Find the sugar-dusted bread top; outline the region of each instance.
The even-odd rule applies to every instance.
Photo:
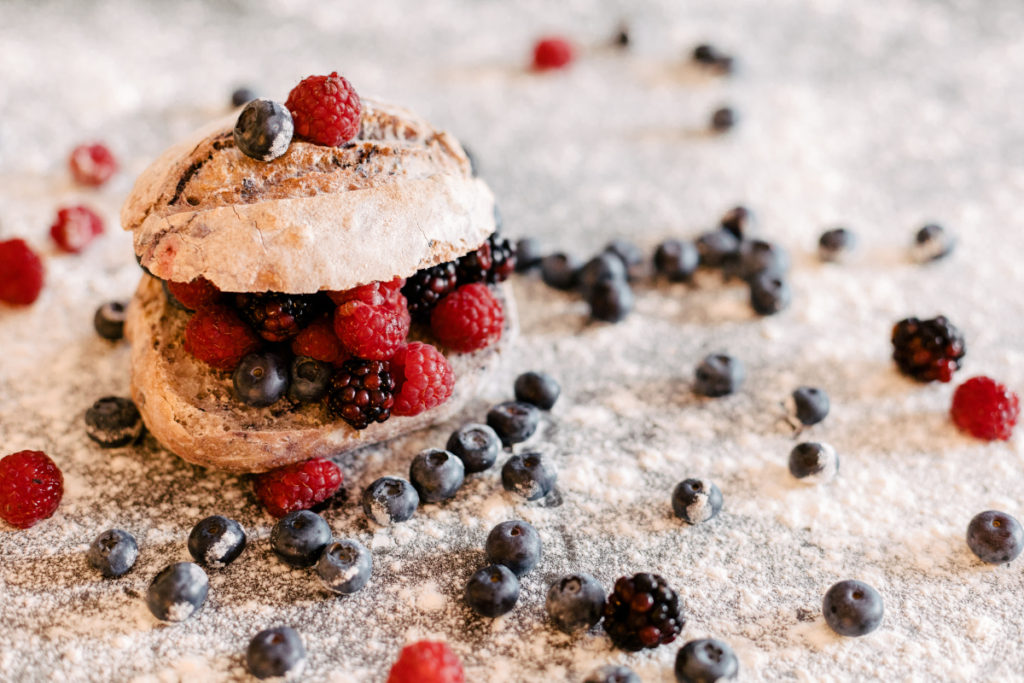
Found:
[[[294,140],[284,155],[269,163],[247,157],[236,148],[232,133],[236,115],[218,122],[164,152],[138,179],[120,214],[123,228],[134,232],[135,253],[146,270],[163,279],[184,282],[202,275],[224,292],[272,291],[296,293],[346,289],[367,282],[408,276],[420,269],[455,258],[478,247],[495,228],[493,196],[485,183],[473,175],[468,157],[456,139],[404,109],[364,97],[360,132],[353,141],[336,148]]]

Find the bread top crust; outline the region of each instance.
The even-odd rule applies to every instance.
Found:
[[[341,147],[330,147],[294,140],[284,155],[269,163],[247,157],[236,148],[232,133],[236,115],[223,119],[166,151],[140,175],[120,214],[123,228],[134,232],[135,252],[142,266],[161,279],[186,282],[202,275],[223,291],[304,293],[346,289],[369,282],[409,276],[421,269],[456,258],[478,247],[495,230],[493,196],[484,182],[473,175],[468,157],[456,139],[403,108],[364,98],[359,136]]]

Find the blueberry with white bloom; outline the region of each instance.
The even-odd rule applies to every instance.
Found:
[[[678,683],[715,683],[735,679],[739,669],[739,662],[731,647],[725,642],[715,639],[701,639],[687,642],[677,654],[674,671]]]
[[[306,660],[306,651],[300,635],[292,627],[282,626],[261,631],[252,638],[247,650],[246,661],[249,672],[255,677],[262,680],[271,678],[294,677],[300,673]]]
[[[592,627],[601,620],[606,598],[606,592],[598,580],[586,573],[575,573],[558,579],[549,587],[546,598],[546,611],[558,629],[566,633],[572,633]]]
[[[101,572],[104,577],[110,578],[122,576],[132,568],[138,556],[138,548],[135,538],[129,533],[120,529],[110,529],[98,535],[93,541],[88,552],[87,558],[91,567]]]
[[[512,455],[502,468],[502,485],[506,490],[521,496],[530,501],[541,499],[551,491],[557,481],[557,473],[555,469],[541,453],[533,452],[529,453]]]
[[[689,478],[677,485],[672,494],[672,505],[675,515],[693,526],[707,521],[719,514],[723,504],[723,496],[717,485],[706,479]]]
[[[840,227],[825,231],[819,238],[818,249],[819,258],[826,262],[841,262],[849,260],[856,249],[857,243],[856,234],[846,228]]]
[[[457,492],[464,481],[465,469],[461,460],[452,453],[444,449],[429,448],[416,455],[410,467],[410,480],[417,492],[422,503],[436,503],[452,498]]]
[[[372,558],[369,550],[356,540],[346,539],[329,544],[321,555],[316,566],[317,573],[324,586],[331,591],[342,594],[351,594],[359,591],[367,584],[372,573]]]
[[[213,515],[202,520],[195,525],[188,538],[188,550],[197,563],[214,568],[221,568],[231,563],[241,554],[246,545],[246,535],[242,526],[236,521],[220,515]]]
[[[829,481],[836,476],[839,466],[838,456],[834,448],[827,443],[811,442],[799,443],[789,454],[789,471],[795,477],[805,483],[812,484],[817,484]]]
[[[791,417],[796,419],[805,426],[810,426],[821,422],[830,412],[830,400],[828,394],[818,387],[802,386],[793,391],[787,404],[787,408]]]
[[[914,260],[920,263],[924,263],[939,260],[948,256],[954,251],[957,242],[956,237],[940,225],[932,223],[924,226],[917,231],[911,250],[911,255]]]
[[[515,573],[517,577],[521,577],[535,567],[540,560],[542,547],[540,536],[534,527],[527,522],[519,520],[502,522],[495,526],[488,535],[485,545],[485,551],[489,562],[506,566]]]
[[[719,397],[731,394],[738,390],[745,378],[745,367],[737,357],[722,353],[715,353],[705,357],[695,370],[695,380],[694,389],[698,394],[709,397]]]
[[[469,423],[464,425],[451,434],[446,445],[446,449],[454,454],[462,460],[466,473],[474,473],[484,471],[493,466],[502,447],[500,438],[493,428],[487,425],[478,423]]]
[[[208,577],[201,567],[191,562],[179,562],[166,567],[155,576],[147,591],[146,602],[150,611],[157,619],[168,622],[180,622],[186,620],[202,607],[208,595],[209,585]]]
[[[379,524],[385,526],[389,524],[407,521],[413,516],[420,502],[419,494],[411,483],[404,479],[396,477],[380,477],[364,490],[361,500],[363,510],[367,517]]]

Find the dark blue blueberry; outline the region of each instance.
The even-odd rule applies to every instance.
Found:
[[[127,304],[121,301],[111,301],[103,304],[96,310],[93,321],[95,330],[100,337],[112,341],[117,341],[123,338]]]
[[[543,258],[539,240],[532,237],[526,237],[518,240],[516,244],[516,263],[515,270],[518,272],[527,272],[540,265]]]
[[[104,448],[111,448],[125,446],[137,440],[142,433],[143,425],[141,415],[133,402],[127,398],[109,396],[97,400],[85,413],[86,434],[94,441]]]
[[[823,390],[816,387],[802,386],[792,392],[790,410],[793,416],[805,426],[810,426],[821,422],[828,415],[830,408],[830,400],[828,394]]]
[[[789,470],[793,476],[807,483],[823,483],[834,478],[838,471],[839,463],[837,453],[831,445],[824,443],[806,442],[799,444],[792,449],[789,456]]]
[[[253,406],[269,406],[281,398],[288,389],[289,375],[286,363],[278,354],[271,352],[257,352],[245,356],[234,371],[233,382],[236,396],[242,401]]]
[[[534,405],[543,410],[550,410],[556,402],[560,394],[560,387],[557,381],[547,373],[541,372],[529,371],[518,376],[514,384],[515,400]]]
[[[514,454],[503,466],[501,475],[503,486],[506,490],[521,496],[530,501],[537,500],[547,495],[555,485],[557,478],[557,472],[543,455],[539,453]]]
[[[462,460],[447,450],[430,448],[423,451],[416,455],[410,467],[410,479],[423,503],[435,503],[452,498],[464,482],[465,470]]]
[[[625,268],[627,279],[632,280],[637,279],[643,275],[645,261],[643,252],[633,242],[619,238],[611,241],[605,248],[605,252],[616,256],[622,263]]]
[[[738,238],[730,232],[722,229],[718,229],[703,234],[698,237],[695,244],[699,254],[701,266],[714,268],[720,267],[738,254],[740,242]]]
[[[725,106],[714,110],[711,116],[710,123],[711,130],[717,133],[723,133],[732,129],[738,122],[739,117],[736,111],[732,107]]]
[[[736,357],[719,353],[706,356],[696,369],[694,390],[698,394],[709,397],[719,397],[731,394],[738,390],[745,378],[745,369],[742,363]]]
[[[498,435],[504,445],[508,446],[525,441],[534,434],[538,426],[540,418],[540,411],[535,405],[516,401],[509,401],[497,405],[490,409],[486,419],[487,423]]]
[[[534,527],[527,522],[518,520],[504,522],[495,526],[488,535],[485,546],[485,551],[489,562],[506,566],[520,577],[532,570],[540,560],[542,546],[540,536]]]
[[[1013,561],[1024,549],[1024,530],[1021,525],[1014,517],[999,511],[989,510],[976,515],[969,524],[967,534],[967,543],[971,550],[985,563],[1000,564]]]
[[[790,266],[789,256],[785,249],[771,242],[759,239],[742,240],[735,264],[735,275],[744,280],[749,281],[764,273],[772,273],[781,276],[787,272]]]
[[[691,478],[685,480],[677,485],[672,494],[672,505],[675,515],[690,524],[695,525],[710,520],[720,513],[723,503],[723,497],[721,491],[711,480]]]
[[[635,300],[632,290],[626,280],[599,280],[588,294],[587,301],[590,307],[590,314],[593,319],[614,323],[623,320],[633,309]]]
[[[495,564],[484,568],[473,574],[466,587],[465,594],[465,603],[478,614],[485,617],[497,617],[509,612],[515,605],[518,599],[520,591],[520,584],[514,573],[505,566]]]
[[[675,675],[678,683],[713,683],[735,679],[739,669],[739,662],[731,647],[725,642],[715,639],[701,639],[687,642],[677,654],[675,665]]]
[[[721,51],[716,47],[710,44],[704,43],[696,46],[693,51],[692,56],[693,60],[700,65],[719,74],[727,74],[732,72],[734,68],[734,58],[730,55]]]
[[[604,252],[590,259],[577,273],[577,285],[585,299],[589,299],[599,283],[605,281],[623,281],[627,279],[625,266],[620,258],[611,252]]]
[[[476,423],[467,423],[451,434],[446,445],[446,449],[454,454],[462,460],[466,473],[474,473],[486,470],[493,466],[502,447],[501,441],[494,429],[487,425]]]
[[[292,362],[290,370],[290,380],[288,388],[288,395],[292,400],[303,403],[309,403],[319,401],[326,393],[332,370],[330,365],[312,358],[303,356],[296,356]]]
[[[352,594],[362,589],[370,579],[372,571],[372,559],[370,551],[358,541],[347,539],[332,543],[326,547],[316,565],[317,574],[325,587],[334,592],[344,594]]]
[[[789,306],[792,300],[792,291],[785,277],[777,272],[767,271],[761,273],[750,280],[750,299],[752,308],[760,315],[773,315],[783,310]]]
[[[289,110],[281,104],[267,99],[254,99],[245,105],[239,116],[233,131],[235,143],[240,151],[251,158],[266,162],[274,160],[286,152],[291,142],[294,132],[294,124]]]
[[[91,567],[101,572],[104,577],[110,578],[122,576],[132,568],[138,556],[138,548],[134,537],[129,533],[120,529],[111,529],[103,532],[94,539],[88,552],[87,558]]]
[[[912,255],[915,260],[921,263],[943,259],[948,256],[954,251],[957,241],[955,237],[939,224],[928,224],[919,229],[915,236],[914,243],[912,249]]]
[[[631,668],[621,665],[605,665],[595,670],[589,674],[583,683],[643,683],[640,678]]]
[[[605,590],[598,580],[586,573],[576,573],[557,580],[549,588],[546,599],[546,611],[558,629],[566,633],[572,633],[592,627],[601,619],[605,603]]]
[[[332,540],[331,529],[325,520],[317,514],[308,510],[297,510],[280,519],[273,527],[270,538],[271,547],[280,559],[292,567],[309,567],[315,564],[326,547]]]
[[[849,258],[850,254],[856,249],[857,243],[856,234],[845,228],[840,227],[825,231],[819,238],[818,249],[819,258],[823,261],[830,262],[840,262]]]
[[[377,523],[385,526],[391,523],[408,521],[414,514],[420,502],[419,495],[411,483],[403,479],[395,477],[381,477],[368,486],[363,493],[361,501],[363,510],[367,517]]]
[[[838,634],[853,637],[865,635],[877,629],[882,622],[884,609],[882,597],[874,588],[865,583],[855,580],[844,580],[832,586],[825,595],[823,601],[823,614],[828,625]]]
[[[578,264],[575,259],[564,253],[555,253],[542,258],[540,265],[542,279],[548,286],[562,290],[572,290],[576,285]]]
[[[243,87],[238,88],[232,92],[231,100],[233,107],[240,107],[257,98],[257,96],[254,90],[248,87]]]
[[[734,235],[737,239],[742,240],[751,236],[756,231],[756,216],[750,209],[742,205],[738,205],[726,212],[720,219],[720,228]]]
[[[221,568],[231,563],[241,554],[246,545],[246,536],[244,528],[236,521],[217,514],[203,519],[194,526],[188,538],[188,550],[197,563],[214,568]]]
[[[202,607],[206,599],[209,588],[208,577],[201,567],[191,562],[179,562],[167,566],[156,575],[148,588],[146,600],[149,610],[157,619],[168,622],[182,622]]]
[[[691,242],[672,239],[668,239],[658,245],[654,255],[654,264],[656,272],[666,277],[669,281],[676,282],[688,281],[696,270],[700,261],[700,255],[695,245]]]
[[[306,651],[300,635],[292,627],[282,626],[261,631],[252,638],[246,652],[246,662],[250,674],[259,679],[284,677],[291,673],[296,673],[300,671],[306,659]]]

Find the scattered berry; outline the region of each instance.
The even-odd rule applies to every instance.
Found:
[[[208,595],[209,583],[207,575],[202,568],[192,562],[179,562],[167,566],[156,575],[148,588],[146,600],[149,610],[157,619],[167,622],[180,622],[186,620],[202,607]]]
[[[894,326],[892,334],[893,358],[902,373],[920,382],[940,381],[949,382],[960,367],[965,351],[965,345],[962,333],[944,316],[939,316],[933,319],[923,320],[908,318],[900,321]]]
[[[794,447],[790,453],[788,466],[791,474],[796,478],[806,483],[815,484],[827,482],[834,478],[838,472],[839,464],[838,456],[834,448],[827,443],[805,442]]]
[[[514,385],[515,396],[517,401],[532,404],[543,410],[551,410],[556,402],[560,394],[560,387],[557,381],[548,373],[530,371],[517,376]]]
[[[497,617],[509,612],[515,605],[518,599],[520,591],[520,584],[514,573],[505,566],[495,564],[484,568],[473,574],[466,587],[465,594],[465,603],[478,614],[485,617]]]
[[[999,511],[990,510],[978,514],[970,522],[967,532],[967,543],[971,550],[984,562],[994,564],[1001,564],[1013,561],[1024,549],[1024,529],[1014,517]]]
[[[278,401],[289,388],[289,371],[284,359],[275,352],[263,351],[247,355],[239,363],[233,374],[233,386],[236,397],[246,404],[259,407],[268,406]]]
[[[641,679],[633,670],[628,667],[620,665],[605,665],[595,670],[589,674],[583,683],[642,683]]]
[[[699,252],[693,243],[672,239],[668,239],[659,244],[654,255],[654,264],[656,272],[673,282],[679,282],[688,281],[696,270],[699,264],[700,258]]]
[[[626,268],[622,260],[614,254],[609,252],[603,252],[589,260],[576,274],[577,285],[585,299],[589,299],[595,288],[601,281],[614,281],[625,282],[627,278]]]
[[[533,569],[541,558],[541,539],[535,528],[527,522],[518,520],[500,523],[493,528],[486,539],[485,552],[490,563],[503,565],[512,571],[517,577],[521,577]]]
[[[1002,384],[988,377],[978,376],[967,380],[957,388],[953,396],[951,411],[951,416],[955,424],[962,430],[978,438],[988,440],[1009,440],[1020,413],[1020,403],[1017,394]]]
[[[332,317],[325,316],[316,319],[300,331],[291,342],[291,350],[297,356],[305,356],[325,363],[334,364],[346,360],[348,357],[344,347],[335,334]]]
[[[492,261],[491,267],[487,274],[487,281],[491,283],[503,282],[515,271],[518,257],[516,250],[508,239],[500,237],[497,232],[490,234],[488,240],[490,246]]]
[[[110,529],[101,533],[95,538],[90,546],[87,557],[89,565],[107,578],[119,577],[126,573],[133,567],[138,555],[138,548],[135,538],[129,533],[120,529]]]
[[[720,267],[738,255],[740,241],[733,233],[723,229],[713,230],[699,236],[695,243],[700,259],[700,266],[715,268]]]
[[[365,587],[371,577],[372,569],[372,560],[370,551],[358,541],[347,539],[332,543],[325,548],[316,565],[316,572],[322,583],[327,589],[340,594],[353,594]]]
[[[720,220],[720,228],[732,234],[739,240],[743,240],[750,237],[755,231],[757,221],[754,213],[748,208],[742,205],[737,205],[725,213]]]
[[[360,98],[347,80],[333,71],[329,76],[310,76],[303,80],[290,92],[285,104],[293,118],[295,133],[301,138],[320,145],[339,146],[355,138],[359,131],[362,108]]]
[[[136,441],[144,430],[141,416],[134,402],[128,398],[109,396],[97,400],[85,413],[85,425],[87,436],[102,447],[107,448],[123,447]]]
[[[498,434],[504,446],[510,446],[524,441],[534,434],[540,421],[540,410],[532,404],[515,401],[510,401],[496,405],[488,412],[486,420],[488,425]]]
[[[117,170],[118,166],[116,159],[108,148],[101,143],[82,144],[73,149],[69,158],[69,167],[73,178],[78,184],[97,187],[102,185],[110,179]]]
[[[631,40],[628,26],[624,23],[620,25],[612,39],[612,45],[625,49],[629,47]]]
[[[196,358],[215,368],[223,370],[233,370],[244,357],[260,348],[261,340],[239,317],[231,308],[216,303],[200,309],[193,314],[185,327],[184,340],[184,349]]]
[[[711,130],[717,133],[723,133],[732,129],[738,121],[738,116],[734,109],[727,107],[721,107],[713,111],[710,121],[710,126]]]
[[[590,307],[590,314],[593,319],[613,323],[623,320],[633,310],[635,298],[629,285],[625,280],[602,280],[597,282],[587,298],[587,302]]]
[[[693,50],[692,57],[695,62],[704,67],[721,74],[728,74],[733,70],[734,62],[733,57],[721,51],[712,44],[698,44]]]
[[[432,345],[420,342],[413,342],[400,348],[391,360],[391,373],[396,385],[395,402],[391,413],[401,416],[413,416],[432,409],[445,403],[453,393],[455,381],[454,373],[445,356]]]
[[[433,448],[429,448],[418,453],[413,460],[410,469],[410,481],[418,493],[421,503],[437,503],[454,497],[464,480],[464,466],[461,460],[453,454],[445,450]]]
[[[404,647],[389,673],[387,683],[465,683],[463,668],[459,659],[444,642],[430,641],[423,640],[413,643]]]
[[[527,272],[539,266],[543,257],[539,241],[535,238],[531,237],[526,237],[518,240],[515,247],[516,257],[516,263],[515,268],[516,272]]]
[[[403,522],[412,518],[419,504],[419,495],[411,483],[403,479],[395,477],[380,477],[364,490],[361,500],[362,508],[368,518],[383,526],[393,523]]]
[[[592,627],[601,619],[605,604],[605,592],[600,582],[589,574],[577,573],[559,579],[550,585],[546,598],[546,609],[549,616],[559,630],[569,634]]]
[[[619,238],[613,240],[606,245],[604,253],[613,255],[619,259],[625,268],[627,279],[632,280],[639,279],[643,274],[645,263],[644,253],[633,243],[624,239]]]
[[[316,295],[302,295],[267,292],[265,293],[235,294],[235,306],[240,316],[264,339],[271,342],[281,342],[295,337],[301,329],[321,312],[323,299]]]
[[[504,465],[501,472],[502,484],[505,489],[530,501],[541,499],[545,496],[554,488],[557,478],[557,472],[544,456],[538,452],[512,455]]]
[[[455,292],[444,297],[435,308],[431,316],[431,330],[441,343],[457,352],[469,352],[483,349],[500,339],[505,321],[502,305],[482,282],[460,286]]]
[[[696,369],[694,390],[698,394],[709,397],[719,397],[731,394],[738,390],[745,378],[745,369],[740,360],[733,356],[721,353],[707,355]]]
[[[824,420],[830,410],[830,400],[828,394],[820,388],[807,386],[801,386],[792,392],[788,407],[790,415],[805,426],[811,426]]]
[[[208,280],[201,276],[188,282],[182,282],[164,281],[165,288],[183,308],[194,311],[204,306],[218,302],[222,293]]]
[[[30,305],[38,298],[44,282],[44,268],[41,260],[22,238],[0,241],[0,302],[13,305]]]
[[[788,271],[790,263],[789,256],[785,249],[769,241],[758,239],[750,239],[741,241],[736,261],[735,274],[744,280],[749,281],[765,273],[771,273],[781,277]]]
[[[849,259],[857,246],[857,238],[855,233],[843,227],[826,230],[819,238],[818,247],[818,255],[821,260],[827,262],[841,262]]]
[[[332,534],[329,525],[321,516],[308,510],[298,510],[288,514],[279,520],[271,530],[270,543],[273,550],[282,561],[293,567],[299,568],[310,567],[316,564],[324,550],[332,540]]]
[[[784,276],[772,271],[766,271],[752,278],[749,283],[751,305],[756,313],[763,316],[776,314],[789,306],[792,300],[792,291]]]
[[[410,326],[410,317],[404,297],[399,296],[400,301],[395,305],[389,302],[378,305],[371,305],[357,300],[349,301],[337,307],[334,317],[334,332],[345,348],[353,355],[361,359],[378,360],[389,360],[406,340]]]
[[[486,281],[493,265],[491,246],[490,241],[485,241],[481,246],[457,259],[456,264],[457,280],[460,285]]]
[[[678,484],[675,488],[672,495],[672,505],[675,515],[690,524],[695,525],[708,521],[718,515],[723,505],[723,497],[719,488],[711,480],[703,479],[689,478]]]
[[[553,288],[567,291],[576,287],[577,279],[578,263],[574,258],[564,253],[556,253],[543,257],[540,262],[542,282]]]
[[[419,322],[429,322],[431,313],[435,305],[444,297],[455,290],[458,284],[456,262],[446,262],[429,268],[422,269],[407,279],[401,293],[408,299],[408,309],[413,319]]]
[[[24,450],[6,456],[0,460],[0,517],[13,526],[25,529],[50,516],[55,512],[63,496],[63,477],[59,468],[44,452]]]
[[[675,675],[678,683],[713,683],[735,679],[739,669],[739,662],[731,647],[725,642],[715,639],[701,639],[688,642],[680,649],[675,662]]]
[[[948,256],[955,250],[957,238],[939,224],[928,224],[919,229],[915,236],[914,242],[911,251],[912,258],[921,263],[939,260]]]
[[[447,442],[446,449],[462,460],[466,473],[475,473],[487,470],[493,466],[502,447],[501,441],[495,430],[486,424],[468,423],[452,433]]]
[[[346,360],[331,379],[328,390],[327,407],[330,414],[345,421],[358,431],[364,429],[374,422],[384,422],[389,418],[394,404],[394,382],[390,373],[390,364],[386,361],[354,359]]]
[[[256,475],[254,479],[254,491],[256,496],[271,515],[279,518],[301,510],[306,510],[325,501],[335,494],[340,487],[343,479],[340,469],[334,462],[323,458],[314,458],[289,465],[264,473]]]
[[[99,336],[110,341],[117,341],[123,338],[127,303],[120,301],[109,301],[97,308],[93,320],[95,330]]]
[[[50,231],[51,236],[61,250],[70,253],[79,253],[96,237],[104,232],[103,221],[97,213],[85,206],[78,205],[59,209],[55,223],[51,226]]]
[[[268,99],[254,99],[247,103],[239,115],[233,131],[234,140],[239,150],[247,156],[260,161],[269,162],[283,155],[290,145],[294,132],[294,126],[291,114],[288,109],[278,103]]]
[[[232,92],[231,101],[233,107],[240,107],[257,98],[257,94],[252,88],[243,86],[236,89]]]
[[[197,563],[213,568],[223,568],[235,560],[242,552],[246,545],[246,535],[242,526],[236,521],[220,515],[214,515],[205,518],[196,524],[191,531],[187,543],[189,552]]]
[[[685,622],[680,610],[678,597],[661,576],[647,573],[639,573],[630,578],[625,576],[617,580],[613,591],[606,601],[604,612],[604,629],[617,647],[629,651],[636,651],[646,648],[652,648],[672,642],[679,634]]]
[[[865,635],[877,629],[883,618],[884,609],[882,597],[874,588],[865,583],[855,580],[844,580],[832,586],[825,595],[823,601],[823,613],[826,621],[833,631],[841,635],[855,637]]]
[[[303,667],[306,659],[306,651],[300,635],[291,627],[283,626],[260,631],[251,639],[246,653],[246,662],[249,673],[258,679],[282,678],[291,675],[297,675]]]
[[[326,394],[332,370],[328,364],[309,357],[298,356],[293,359],[290,370],[290,378],[288,386],[288,396],[291,400],[301,403],[310,403],[320,401]]]
[[[535,45],[533,55],[533,69],[539,71],[558,69],[564,68],[570,64],[574,56],[574,50],[569,41],[561,37],[549,37],[539,40]]]

